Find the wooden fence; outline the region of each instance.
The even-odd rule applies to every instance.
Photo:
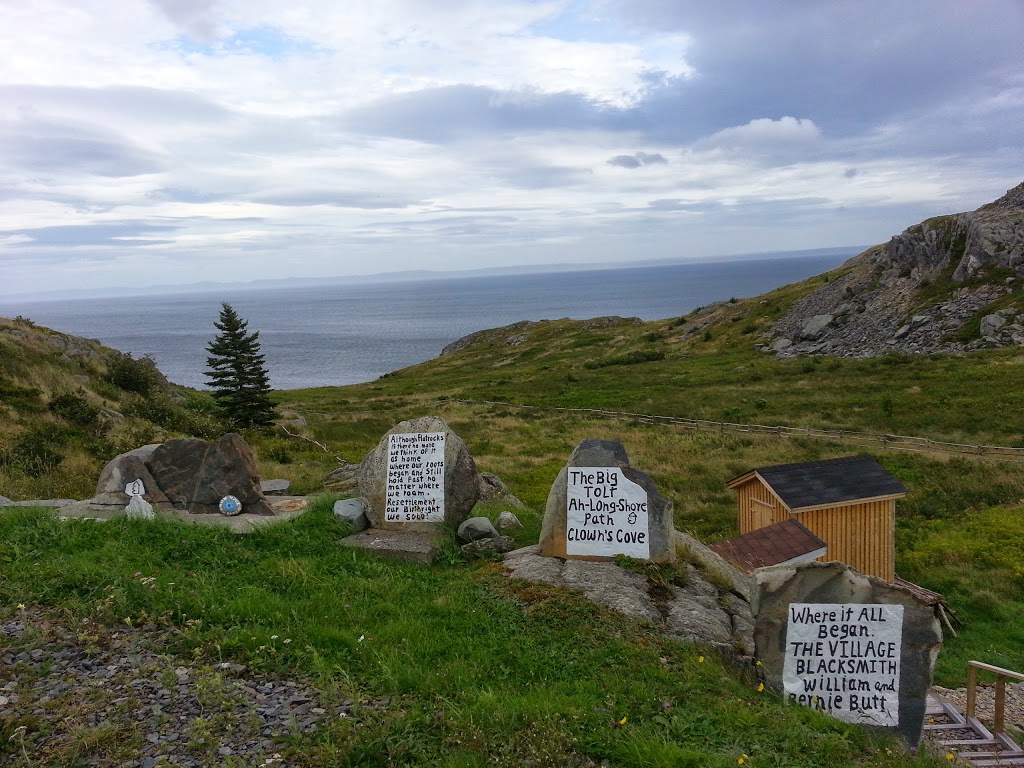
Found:
[[[669,426],[703,432],[813,438],[844,442],[854,445],[876,446],[884,449],[922,453],[959,455],[1007,462],[1024,463],[1024,447],[978,445],[941,441],[924,437],[845,430],[835,430],[777,425],[761,425],[615,411],[603,409],[532,405],[509,402],[451,398],[437,402],[438,406],[454,403],[491,408],[509,408],[576,413],[590,417],[627,420],[647,424]],[[338,416],[401,411],[420,406],[403,406],[390,409],[322,412],[305,410],[299,412],[331,416]]]

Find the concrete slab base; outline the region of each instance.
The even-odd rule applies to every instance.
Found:
[[[304,497],[274,497],[268,500],[275,513],[273,516],[248,514],[244,513],[231,517],[218,514],[194,514],[181,510],[156,508],[157,516],[173,517],[190,524],[224,526],[236,533],[248,533],[265,526],[274,525],[292,520],[302,515],[308,509],[309,501]],[[122,506],[96,504],[89,501],[81,501],[61,507],[58,511],[61,520],[82,519],[104,521],[122,517],[126,514]]]
[[[438,554],[441,534],[437,532],[371,529],[347,537],[341,540],[341,545],[367,551],[387,557],[404,561],[425,564],[431,564]]]

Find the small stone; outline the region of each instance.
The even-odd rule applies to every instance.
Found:
[[[504,511],[500,513],[497,522],[497,526],[501,531],[512,529],[522,529],[523,525],[515,514],[510,511]]]
[[[493,553],[498,554],[509,552],[513,550],[516,545],[514,540],[510,537],[501,535],[491,538],[486,538],[472,541],[460,547],[464,553],[470,556],[480,556]]]
[[[222,756],[229,756],[233,754],[233,749],[228,746],[223,746],[218,749],[218,754]]]
[[[460,542],[467,543],[482,539],[498,537],[499,533],[487,517],[473,517],[466,520],[459,525],[457,532],[457,537]]]
[[[362,499],[358,498],[344,499],[335,502],[333,509],[334,515],[340,520],[350,526],[352,534],[361,532],[369,527],[369,522],[365,513],[365,506]]]

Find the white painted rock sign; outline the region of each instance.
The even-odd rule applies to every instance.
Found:
[[[445,507],[445,432],[431,432],[427,433],[397,433],[389,435],[388,443],[385,521],[399,523],[424,522],[443,522]]]
[[[899,725],[899,700],[904,606],[889,604],[792,603],[789,607],[783,677],[785,695],[792,701],[823,710],[843,721],[860,724],[895,727]]]
[[[644,488],[628,479],[620,467],[569,467],[568,472],[566,494],[566,553],[572,555],[597,556],[612,556],[620,554],[640,559],[650,559],[648,494]]]

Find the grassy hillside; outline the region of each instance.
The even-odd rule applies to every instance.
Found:
[[[842,724],[781,703],[708,652],[661,639],[652,631],[554,590],[508,582],[494,564],[466,564],[452,546],[434,567],[394,565],[336,547],[343,530],[330,514],[330,495],[296,523],[243,539],[162,520],[159,524],[63,525],[33,512],[6,512],[0,519],[0,604],[35,602],[107,622],[150,622],[177,630],[176,652],[314,677],[323,689],[359,703],[359,718],[286,745],[290,759],[301,765],[626,765],[867,765],[923,764]],[[898,504],[897,565],[900,575],[944,593],[965,625],[940,655],[938,682],[960,685],[968,657],[1024,670],[1024,473],[1020,464],[939,453],[903,453],[820,437],[689,430],[636,417],[611,418],[595,410],[810,428],[918,435],[971,444],[1021,445],[1023,407],[1016,385],[1024,358],[1015,350],[996,350],[955,358],[909,357],[779,360],[754,349],[774,319],[827,275],[750,300],[729,301],[682,317],[647,323],[561,320],[487,332],[459,352],[360,385],[275,393],[289,417],[288,429],[307,438],[251,435],[263,476],[288,477],[309,491],[342,459],[355,463],[399,420],[437,413],[465,439],[481,470],[497,472],[529,508],[517,511],[526,526],[521,542],[535,541],[548,488],[577,441],[585,437],[621,437],[631,457],[675,504],[676,525],[709,542],[736,534],[735,498],[724,482],[752,467],[870,451],[911,490]],[[0,362],[8,419],[3,454],[42,426],[68,436],[60,462],[36,475],[9,457],[0,466],[0,494],[14,484],[36,496],[59,476],[90,490],[102,458],[162,435],[215,428],[204,395],[181,391],[172,412],[197,421],[153,421],[111,377],[111,362],[67,362],[46,347],[46,330],[34,329],[39,354],[22,351],[16,364]],[[51,403],[70,388],[90,405],[117,410],[125,418],[102,432],[103,448],[89,449],[87,430]]]

